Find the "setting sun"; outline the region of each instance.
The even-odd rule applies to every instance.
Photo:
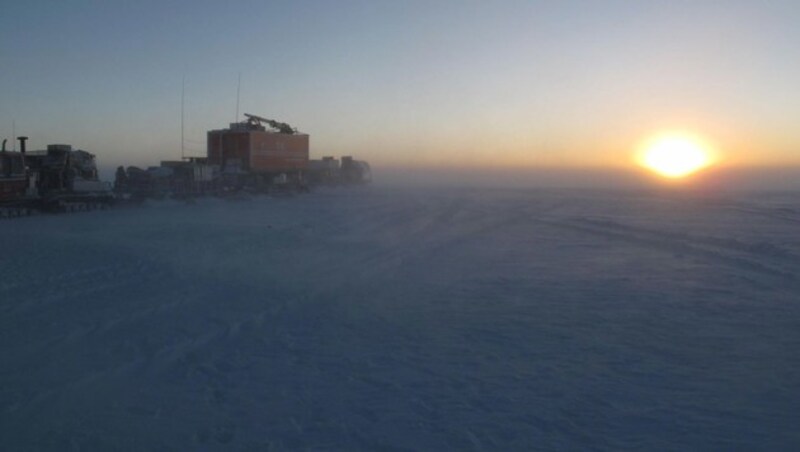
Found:
[[[697,139],[683,135],[673,134],[658,137],[647,144],[639,158],[639,164],[665,177],[672,178],[682,178],[710,165],[712,161],[710,151]]]

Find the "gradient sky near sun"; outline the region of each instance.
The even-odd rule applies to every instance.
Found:
[[[333,1],[298,1],[276,2],[242,0],[235,2],[110,1],[20,2],[4,5],[0,26],[0,137],[25,134],[34,148],[65,142],[98,154],[103,165],[151,164],[180,156],[181,82],[185,75],[185,143],[187,154],[203,155],[206,130],[224,127],[235,119],[237,79],[241,72],[241,111],[286,121],[311,135],[312,156],[352,154],[378,165],[483,165],[523,167],[619,167],[631,164],[635,146],[662,130],[684,130],[702,136],[722,154],[721,163],[732,165],[800,165],[800,2],[794,1]]]

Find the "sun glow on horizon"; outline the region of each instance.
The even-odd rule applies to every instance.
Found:
[[[698,139],[684,134],[667,134],[658,137],[648,142],[640,153],[638,159],[640,165],[655,172],[664,177],[676,179],[685,177],[711,165],[713,161],[711,153],[707,146]]]

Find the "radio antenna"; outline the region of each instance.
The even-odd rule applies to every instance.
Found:
[[[185,160],[184,139],[184,121],[185,99],[185,72],[182,79],[181,104],[181,160]]]
[[[238,77],[237,91],[236,110],[236,114],[234,122],[237,122],[239,119],[240,94],[241,82],[241,72],[239,72]]]

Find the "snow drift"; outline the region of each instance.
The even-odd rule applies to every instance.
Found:
[[[332,190],[286,199],[258,198],[236,202],[205,200],[193,204],[153,203],[142,208],[0,221],[0,446],[6,450],[199,450],[338,449],[342,450],[721,449],[787,449],[799,447],[800,297],[800,196],[792,194],[706,198],[687,194],[553,190],[452,190],[435,192],[374,187]]]

